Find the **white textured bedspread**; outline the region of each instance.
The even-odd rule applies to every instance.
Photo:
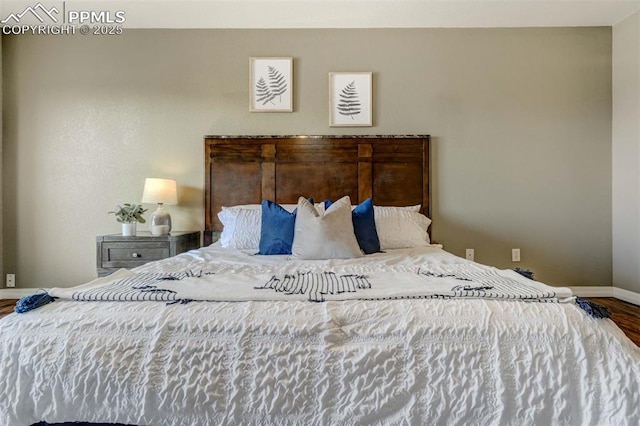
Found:
[[[0,320],[0,425],[27,425],[44,420],[48,422],[76,421],[158,425],[291,424],[610,425],[640,425],[640,352],[610,320],[594,320],[573,304],[483,300],[416,300],[372,301],[352,300],[315,303],[300,301],[196,302],[168,306],[162,302],[89,302],[57,301],[27,314],[13,314]],[[138,268],[144,272],[197,268],[227,271],[251,268],[267,271],[290,267],[284,257],[260,257],[208,248]],[[312,267],[359,268],[363,271],[429,263],[443,267],[461,265],[467,262],[435,248],[367,256],[366,261],[317,261]]]

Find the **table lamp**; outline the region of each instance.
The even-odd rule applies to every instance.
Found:
[[[164,204],[177,204],[177,190],[176,181],[171,179],[147,178],[146,177],[142,199],[142,203],[157,203],[158,207],[156,211],[152,213],[149,223],[151,234],[154,236],[168,235],[171,230],[171,219],[170,214],[163,208]]]

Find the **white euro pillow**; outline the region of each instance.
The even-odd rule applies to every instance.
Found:
[[[349,197],[345,196],[334,203],[321,214],[305,197],[300,197],[298,201],[292,252],[293,257],[301,259],[336,259],[355,258],[363,256],[354,233],[351,211],[351,202]]]
[[[392,207],[374,206],[374,215],[376,227],[380,243],[380,250],[407,248],[430,246],[430,241],[427,230],[431,223],[431,220],[419,212],[420,205],[407,207]]]
[[[223,225],[223,229],[220,238],[220,247],[244,250],[258,250],[260,241],[262,213],[260,209],[255,209],[248,205],[228,208],[224,206],[218,214],[218,217]]]

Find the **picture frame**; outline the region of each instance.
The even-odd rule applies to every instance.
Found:
[[[250,112],[293,112],[293,59],[290,57],[251,57],[250,62]]]
[[[372,114],[373,97],[372,72],[331,72],[329,75],[329,123],[330,127],[369,127],[373,125]]]

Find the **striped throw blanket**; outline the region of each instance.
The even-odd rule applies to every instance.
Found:
[[[155,273],[134,273],[123,269],[112,275],[75,288],[54,288],[49,292],[50,296],[83,301],[161,301],[173,303],[185,303],[192,300],[215,301],[284,300],[306,300],[316,302],[347,300],[380,300],[430,298],[478,298],[548,302],[555,302],[571,296],[570,289],[553,287],[524,278],[512,271],[504,271],[493,268],[461,269],[420,267],[412,270],[379,271],[364,274],[347,271],[294,271],[272,274],[256,273],[221,273],[188,270],[169,274]]]

